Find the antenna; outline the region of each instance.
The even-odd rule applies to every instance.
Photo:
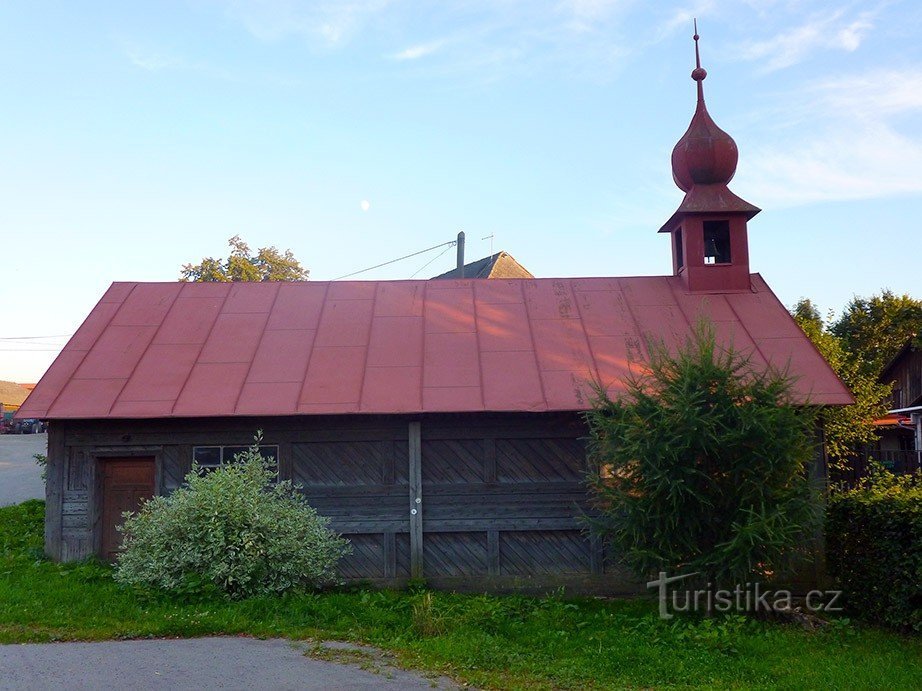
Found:
[[[494,255],[493,249],[493,245],[494,235],[492,232],[490,235],[482,237],[481,240],[485,240],[489,239],[490,241],[490,256]]]

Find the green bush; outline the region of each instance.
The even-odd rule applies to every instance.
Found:
[[[218,591],[234,599],[321,587],[336,582],[336,564],[349,550],[348,542],[328,529],[328,519],[319,516],[288,481],[276,483],[277,473],[260,455],[257,443],[235,459],[236,463],[203,475],[196,466],[186,478],[186,485],[167,497],[155,497],[144,505],[139,513],[129,516],[122,527],[124,542],[117,560],[115,579],[129,585],[191,595],[203,595]]]
[[[826,527],[828,564],[830,572],[842,590],[847,607],[862,618],[904,630],[922,631],[922,476],[896,476],[879,468],[864,485],[832,496],[828,506]]]
[[[589,477],[590,497],[597,516],[592,523],[619,556],[637,575],[648,576],[660,571],[703,574],[707,582],[725,588],[778,575],[781,569],[809,544],[809,537],[819,519],[819,503],[809,484],[806,468],[815,455],[813,415],[794,401],[792,378],[785,372],[761,367],[746,354],[718,344],[713,324],[700,320],[685,344],[672,353],[662,342],[650,341],[644,372],[624,382],[625,392],[613,400],[600,388],[593,410],[586,414],[591,434],[590,450],[598,472]]]

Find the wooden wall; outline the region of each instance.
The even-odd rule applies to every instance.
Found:
[[[616,593],[636,590],[637,584],[622,571],[609,565],[599,542],[587,535],[581,515],[585,507],[585,428],[577,414],[509,414],[505,415],[369,416],[294,418],[55,422],[51,427],[47,550],[54,559],[75,560],[98,552],[100,545],[100,465],[110,456],[154,456],[158,493],[167,494],[178,487],[191,466],[192,446],[247,444],[257,429],[263,429],[265,444],[278,444],[280,475],[301,485],[310,503],[353,543],[353,553],[340,564],[344,578],[398,585],[415,576],[437,586],[479,590],[539,590],[564,585],[580,591]]]
[[[166,495],[180,486],[191,465],[193,445],[246,445],[260,428],[266,444],[278,445],[280,476],[301,485],[310,503],[352,542],[353,553],[340,564],[344,578],[398,586],[413,578],[422,578],[435,587],[482,591],[524,590],[538,592],[565,585],[571,592],[616,594],[643,590],[585,529],[585,427],[577,414],[458,415],[390,416],[194,419],[146,421],[56,421],[50,426],[46,550],[55,559],[73,561],[99,552],[101,544],[100,467],[107,457],[154,456],[157,492]],[[813,559],[802,566],[805,582],[822,580],[822,533],[814,537]],[[819,490],[827,480],[821,440],[811,475]]]
[[[895,408],[909,407],[917,404],[922,398],[922,348],[915,350],[908,346],[897,359],[880,378],[885,383],[892,383],[894,395],[892,403]]]

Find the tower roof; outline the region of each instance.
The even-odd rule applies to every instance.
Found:
[[[749,219],[761,210],[734,194],[726,187],[735,174],[738,161],[738,148],[732,137],[716,125],[707,110],[704,98],[703,82],[708,73],[701,65],[698,43],[699,39],[696,25],[694,33],[696,65],[690,76],[696,82],[697,94],[696,109],[687,130],[674,147],[671,158],[673,178],[676,185],[687,194],[675,215],[661,228],[661,232],[667,232],[672,226],[677,213],[745,213]]]

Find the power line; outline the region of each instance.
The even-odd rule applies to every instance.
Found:
[[[457,244],[457,240],[453,240],[436,245],[398,258],[364,269],[347,274],[333,279],[334,281],[344,279],[398,262],[439,248],[447,246],[449,248]]]
[[[440,253],[437,256],[430,260],[419,269],[410,276],[411,279],[424,270],[424,269],[444,255],[447,251],[451,249],[451,244]]]
[[[0,341],[25,340],[36,340],[54,338],[64,338],[69,337],[73,334],[56,334],[58,335],[36,336],[28,336],[6,337],[0,337]]]

